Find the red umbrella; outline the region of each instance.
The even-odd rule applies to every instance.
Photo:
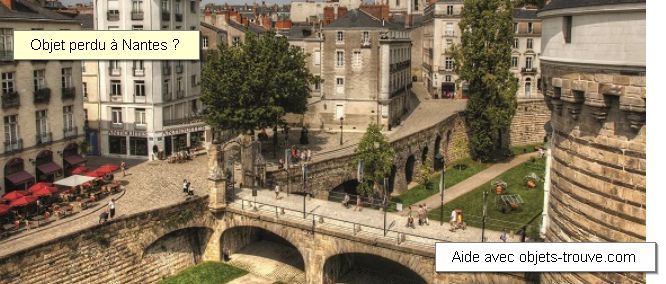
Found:
[[[86,172],[86,176],[98,178],[101,177],[103,177],[105,173],[102,173],[96,170],[92,171],[91,171],[87,173]]]
[[[58,191],[55,188],[51,187],[43,187],[33,192],[33,196],[40,197],[44,196],[48,196]]]
[[[13,200],[10,204],[11,207],[19,207],[27,205],[36,201],[37,201],[38,198],[39,197],[27,195],[29,196],[24,196],[20,198]]]
[[[52,187],[54,185],[51,183],[43,182],[39,182],[37,183],[32,185],[28,190],[28,192],[34,192],[39,189],[48,187]]]
[[[4,215],[6,214],[10,211],[11,207],[11,206],[0,204],[0,215]]]
[[[96,171],[104,173],[104,174],[109,173],[116,171],[120,168],[118,165],[110,164],[106,164],[97,168]]]
[[[70,172],[73,174],[81,174],[85,173],[89,171],[89,169],[83,166],[80,166],[75,168]]]
[[[13,191],[4,195],[3,194],[3,199],[5,199],[11,201],[22,197],[26,195],[28,195],[28,193],[24,191],[20,191],[16,190],[18,191]]]

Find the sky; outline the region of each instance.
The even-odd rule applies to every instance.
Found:
[[[252,4],[256,1],[252,0],[203,0],[201,5],[205,5],[212,2],[213,3],[224,4],[225,2],[229,4]],[[90,3],[93,1],[87,0],[61,0],[61,1],[65,6],[77,3]],[[275,3],[282,4],[287,4],[291,2],[291,0],[268,0],[270,1],[266,1],[266,5]],[[258,0],[257,3],[261,3],[261,0]]]

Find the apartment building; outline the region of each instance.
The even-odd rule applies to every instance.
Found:
[[[200,64],[199,60],[163,61],[126,60],[128,61],[100,61],[98,67],[99,84],[98,88],[99,96],[99,119],[101,155],[148,158],[155,146],[167,155],[186,148],[199,145],[204,139],[205,125],[201,118],[202,105],[200,101]],[[95,26],[97,30],[199,30],[199,0],[124,1],[110,0],[96,2],[95,13]]]
[[[543,98],[541,92],[541,82],[539,66],[539,57],[541,49],[541,20],[537,18],[537,9],[520,8],[513,10],[514,26],[515,33],[511,61],[511,69],[515,76],[519,82],[519,87],[516,95],[518,99]]]
[[[346,11],[359,8],[364,2],[360,0],[345,0],[341,1],[291,1],[289,17],[295,23],[300,23],[311,22],[312,19],[317,21],[321,20],[324,21],[328,20],[331,22],[335,19],[342,17],[342,15],[338,15],[340,11],[346,12]]]
[[[71,169],[84,161],[80,153],[81,143],[84,137],[83,127],[84,122],[83,99],[81,95],[81,61],[51,60],[13,61],[13,32],[23,30],[80,30],[79,22],[71,18],[43,8],[39,3],[28,0],[3,0],[0,6],[0,75],[2,82],[1,105],[0,113],[3,127],[2,137],[3,145],[0,149],[1,179],[0,194],[19,189],[24,189],[36,181],[52,181],[60,176],[67,175]]]
[[[231,9],[217,10],[212,11],[208,9],[205,10],[201,19],[202,25],[206,24],[202,30],[205,30],[207,34],[209,34],[211,28],[217,29],[217,33],[223,33],[227,38],[222,40],[228,44],[234,44],[244,42],[245,38],[245,33],[249,31],[256,33],[261,33],[266,30],[262,27],[250,22],[249,19],[244,16],[238,11],[230,8]],[[206,43],[206,49],[216,47],[216,45],[211,45],[206,42],[201,42],[203,47]],[[211,35],[203,35],[204,38]]]

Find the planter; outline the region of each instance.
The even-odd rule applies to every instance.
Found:
[[[501,185],[497,184],[499,185],[496,185],[495,190],[496,195],[500,195],[504,194],[505,188]]]
[[[528,188],[532,189],[536,187],[537,183],[536,185],[536,181],[529,179],[531,180],[528,180],[526,184]]]

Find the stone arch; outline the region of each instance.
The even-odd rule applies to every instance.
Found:
[[[449,129],[446,134],[444,151],[445,151],[444,155],[444,159],[445,159],[444,163],[446,163],[446,161],[450,160],[449,153],[451,152],[450,150],[452,135],[452,130]]]
[[[429,149],[427,145],[423,147],[421,151],[421,162],[422,164],[426,162]]]
[[[392,164],[391,169],[389,176],[389,185],[388,192],[389,194],[393,192],[394,191],[396,178],[397,172],[397,168],[394,164],[393,166]]]
[[[435,137],[433,156],[433,167],[435,171],[441,170],[443,167],[443,156],[441,152],[440,153],[441,148],[441,144],[442,136],[439,134],[437,134],[436,139]]]
[[[328,199],[330,201],[341,202],[344,197],[345,193],[352,195],[358,194],[356,190],[357,186],[360,184],[357,179],[349,179],[341,183],[335,187],[329,192]]]
[[[4,182],[4,186],[5,192],[9,192],[18,189],[24,189],[28,187],[34,181],[34,177],[27,173],[24,169],[25,164],[23,159],[17,157],[8,160],[5,164],[3,169],[5,178]]]
[[[146,272],[148,275],[144,275],[148,278],[159,278],[178,273],[184,267],[188,267],[200,263],[207,243],[214,231],[207,227],[188,227],[171,231],[158,238],[145,247],[142,253],[141,258],[142,265],[144,264],[156,268]]]
[[[59,167],[53,163],[53,152],[47,149],[41,151],[36,155],[34,163],[35,167],[36,180],[39,181],[43,180],[49,182],[53,182],[55,178],[55,174],[59,171]],[[47,165],[47,163],[50,167],[46,168],[41,165]]]
[[[408,184],[413,180],[415,171],[415,158],[413,154],[407,158],[407,159],[405,163],[405,178],[406,184]]]
[[[332,255],[326,259],[322,271],[322,283],[326,284],[333,283],[337,283],[342,280],[346,283],[367,283],[373,281],[390,284],[394,283],[419,284],[424,284],[428,282],[418,273],[406,264],[401,263],[396,260],[372,253],[360,252],[348,252]]]

